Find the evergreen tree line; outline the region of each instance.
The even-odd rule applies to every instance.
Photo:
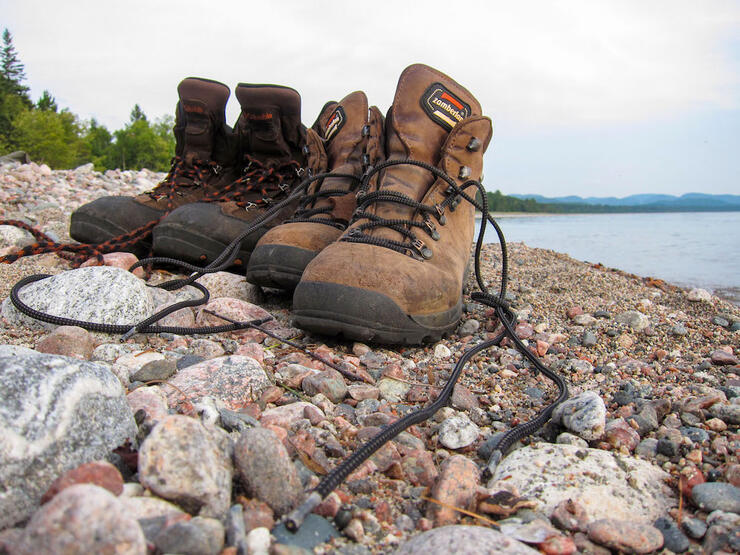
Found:
[[[156,171],[167,171],[175,151],[175,141],[172,132],[174,118],[168,115],[153,121],[149,120],[138,104],[134,105],[128,122],[124,128],[111,132],[94,119],[87,121],[82,120],[66,108],[60,110],[52,94],[46,89],[34,103],[25,82],[25,69],[14,46],[11,33],[6,28],[2,35],[2,48],[0,52],[0,156],[18,150],[26,151],[33,161],[47,164],[54,169],[70,169],[91,161],[98,171],[117,168],[138,170],[145,167]]]

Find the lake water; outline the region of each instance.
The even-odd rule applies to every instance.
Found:
[[[568,254],[573,258],[615,268],[646,277],[655,277],[677,285],[703,287],[740,304],[740,212],[688,212],[684,213],[653,213],[499,216],[496,219],[503,232],[507,242],[522,242],[531,247],[545,248]],[[498,242],[495,230],[488,224],[485,239],[487,243]]]

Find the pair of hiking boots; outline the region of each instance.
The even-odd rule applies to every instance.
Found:
[[[463,198],[476,196],[475,180],[480,180],[484,153],[492,136],[491,119],[482,116],[480,104],[469,92],[446,75],[418,63],[407,68],[400,77],[393,103],[385,119],[376,107],[369,107],[365,93],[353,92],[338,103],[328,102],[310,130],[300,126],[300,99],[295,91],[283,87],[239,85],[235,91],[243,110],[233,134],[228,133],[222,115],[229,89],[217,96],[214,82],[187,79],[181,83],[175,132],[179,151],[167,180],[151,192],[136,198],[107,197],[81,207],[72,217],[71,235],[81,241],[99,240],[99,232],[126,233],[135,225],[153,225],[153,252],[195,262],[210,262],[264,211],[295,188],[304,175],[314,175],[304,195],[266,226],[261,226],[242,243],[240,257],[250,283],[292,290],[294,324],[304,329],[363,341],[415,344],[438,339],[456,326],[462,311],[462,292],[474,231],[474,206]],[[229,147],[243,153],[243,164],[226,170],[223,164]],[[120,206],[117,217],[127,223],[112,231],[110,210]],[[99,228],[91,236],[79,232],[87,225]],[[279,143],[289,146],[285,149],[272,148]]]

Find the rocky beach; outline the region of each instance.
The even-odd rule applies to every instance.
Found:
[[[31,306],[60,316],[115,324],[136,323],[172,302],[200,296],[192,286],[173,292],[148,286],[173,278],[172,268],[128,273],[134,255],[116,252],[76,269],[55,254],[41,254],[0,265],[0,484],[0,553],[168,553],[203,554],[398,553],[731,553],[740,551],[740,308],[702,289],[683,289],[662,281],[572,259],[564,254],[510,243],[508,300],[518,317],[516,332],[543,363],[566,378],[571,395],[546,426],[516,446],[491,473],[485,472],[496,435],[530,419],[554,399],[557,390],[507,341],[473,358],[461,376],[448,406],[383,446],[318,507],[294,536],[280,522],[328,472],[387,424],[435,399],[463,351],[495,335],[498,326],[493,311],[468,300],[457,332],[437,343],[413,348],[363,344],[308,334],[290,324],[291,295],[248,285],[242,273],[218,272],[198,280],[210,290],[209,304],[172,313],[161,323],[174,326],[219,325],[219,314],[239,321],[272,316],[265,329],[302,347],[296,348],[254,329],[210,335],[140,334],[121,344],[119,336],[41,323],[19,313],[7,298],[14,283],[35,273],[55,276],[26,286],[20,297]],[[0,165],[0,219],[21,220],[59,241],[68,241],[69,215],[79,206],[105,194],[133,195],[151,188],[165,176],[147,170],[95,172],[91,165],[61,172],[31,163]],[[486,245],[480,258],[484,279],[495,292],[502,269],[499,245]],[[0,225],[0,256],[35,242],[30,232]],[[356,381],[309,356],[306,350],[356,375]]]

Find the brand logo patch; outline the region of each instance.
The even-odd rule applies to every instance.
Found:
[[[341,106],[337,106],[337,107],[326,122],[324,136],[327,141],[331,140],[334,135],[336,135],[346,122],[346,114]]]
[[[421,99],[421,106],[430,117],[434,121],[446,129],[451,130],[459,122],[471,114],[471,107],[450,91],[440,83],[434,83],[426,90]]]
[[[245,112],[247,119],[257,121],[269,121],[273,119],[273,113],[269,112],[256,113],[252,112]]]
[[[196,113],[201,114],[205,113],[205,109],[202,105],[198,104],[194,104],[183,102],[182,105],[185,112],[190,113]]]

